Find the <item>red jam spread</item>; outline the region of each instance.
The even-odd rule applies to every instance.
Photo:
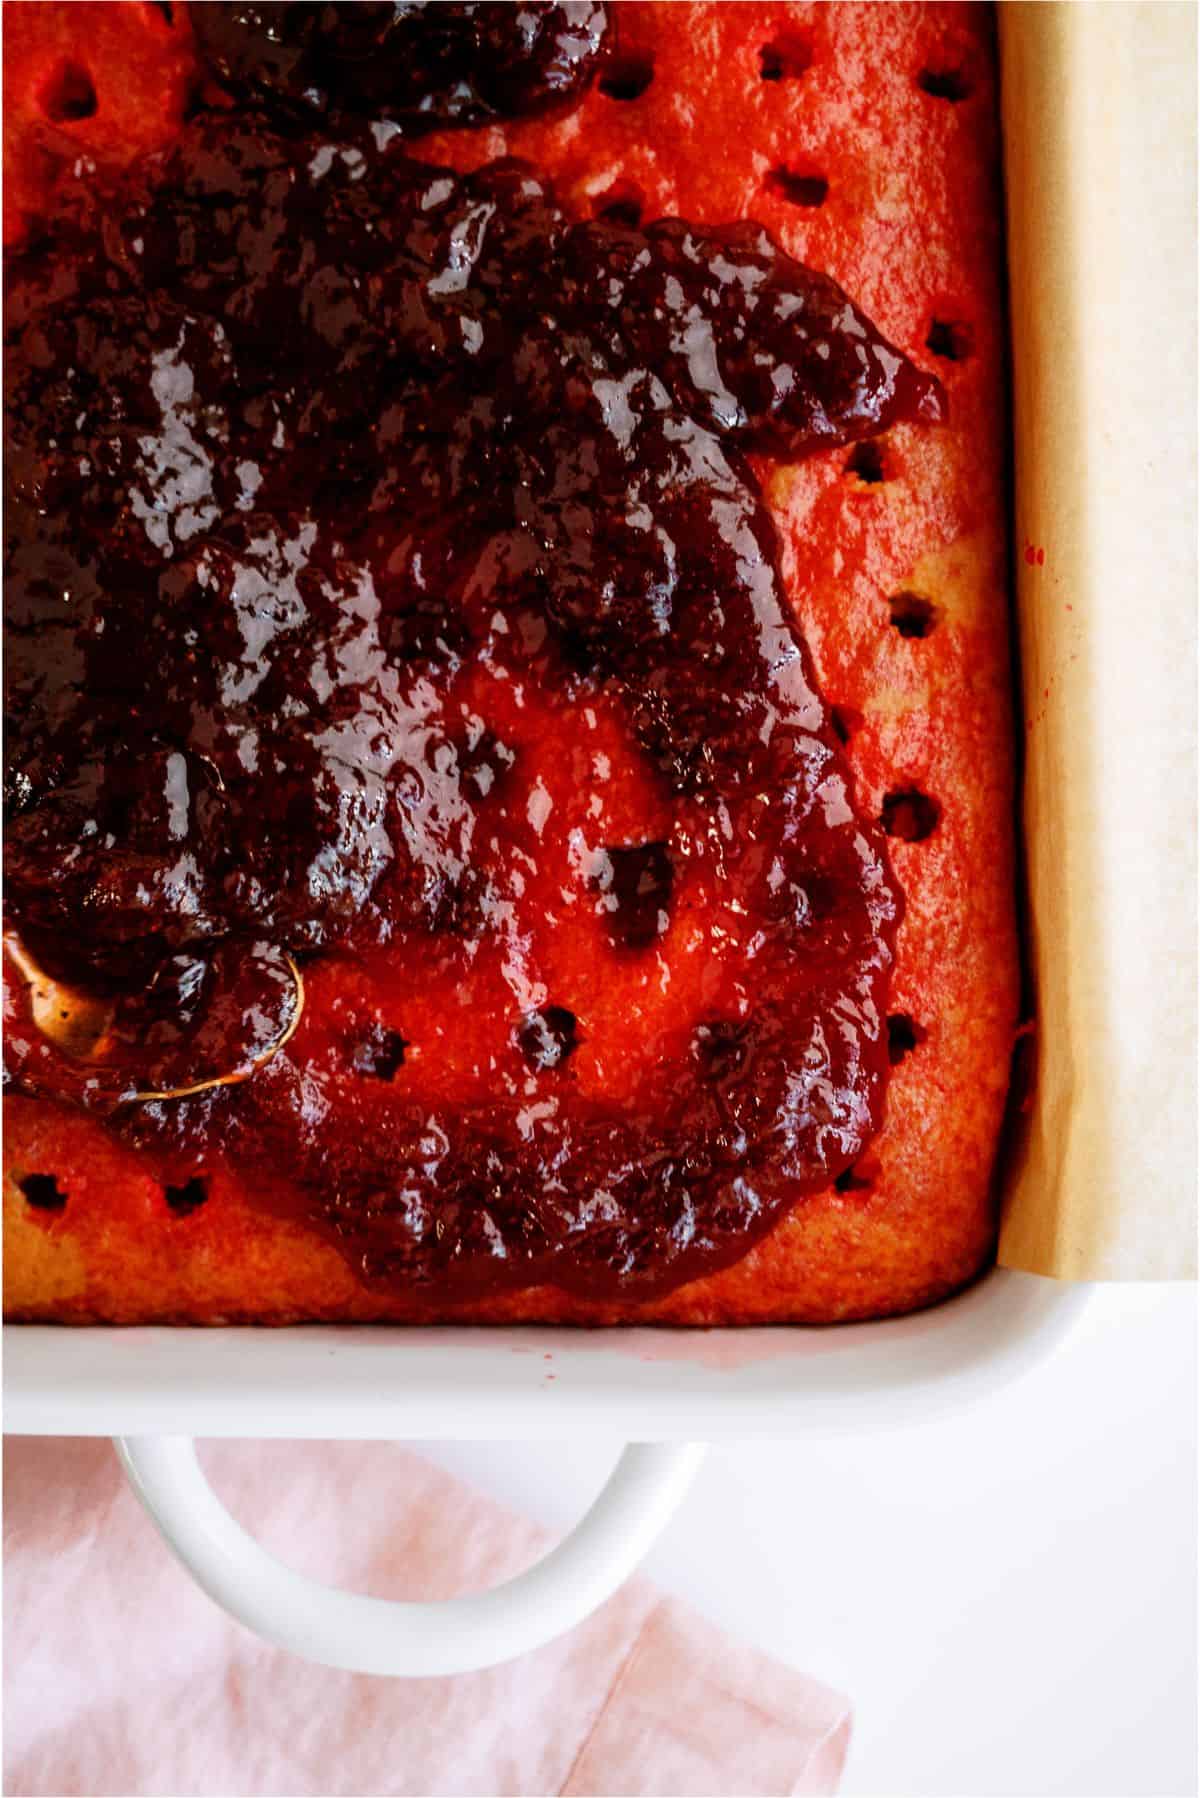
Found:
[[[113,1129],[188,1172],[223,1157],[252,1189],[261,1169],[372,1279],[453,1299],[541,1282],[592,1295],[648,1296],[737,1259],[780,1213],[851,1166],[880,1124],[888,1067],[886,1003],[901,898],[877,828],[861,815],[779,573],[774,533],[747,455],[793,458],[943,412],[942,390],[887,343],[833,281],[788,259],[757,224],[571,222],[534,169],[502,162],[466,177],[413,160],[413,122],[567,103],[604,48],[602,7],[200,7],[214,65],[245,101],[195,116],[175,144],[114,181],[77,180],[9,270],[7,430],[7,908],[18,947],[6,1065],[18,1089],[98,1109]],[[102,1022],[89,1040],[64,1044],[38,1028],[33,968],[85,995]],[[299,16],[292,38],[266,15]]]
[[[350,112],[403,123],[410,132],[442,125],[463,125],[536,111],[579,95],[595,71],[608,32],[608,8],[596,0],[359,0],[350,5],[277,0],[265,4],[207,3],[190,8],[197,45],[217,80],[230,92],[308,111]]]

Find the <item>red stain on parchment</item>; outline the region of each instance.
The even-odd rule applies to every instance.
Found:
[[[1030,732],[1034,726],[1044,720],[1048,711],[1048,703],[1055,678],[1052,674],[1042,692],[1043,705],[1038,710],[1025,718],[1025,731]]]

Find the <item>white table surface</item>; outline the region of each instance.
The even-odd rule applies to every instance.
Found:
[[[883,1798],[978,1798],[994,1794],[1073,1798],[1172,1798],[1196,1793],[1196,1296],[1191,1286],[1098,1288],[1077,1330],[1047,1364],[965,1415],[885,1435],[715,1447],[686,1502],[645,1566],[656,1583],[780,1659],[840,1687],[855,1703],[855,1731],[842,1793]],[[614,1458],[614,1443],[571,1447],[423,1444],[422,1451],[483,1489],[555,1527],[578,1517]]]

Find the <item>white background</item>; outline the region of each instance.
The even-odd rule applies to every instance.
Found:
[[[1196,1790],[1196,1298],[1191,1286],[1128,1286],[1097,1289],[1074,1332],[1046,1363],[965,1414],[888,1434],[715,1446],[688,1499],[645,1565],[656,1583],[773,1655],[840,1688],[854,1700],[856,1725],[842,1793],[890,1798],[981,1798],[993,1794],[1073,1798],[1189,1798]],[[431,1458],[513,1506],[563,1530],[583,1510],[613,1461],[616,1444],[600,1441],[568,1447],[418,1444]]]

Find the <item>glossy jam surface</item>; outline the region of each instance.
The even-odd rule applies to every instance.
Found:
[[[590,1294],[651,1294],[739,1257],[782,1210],[848,1168],[879,1125],[887,1074],[886,996],[901,899],[876,828],[860,817],[778,573],[773,532],[745,454],[792,456],[942,413],[940,388],[886,344],[833,282],[787,259],[757,226],[571,224],[534,171],[510,163],[464,177],[412,161],[394,127],[241,113],[205,115],[113,191],[73,190],[48,234],[12,265],[8,306],[8,918],[36,965],[107,1004],[101,1031],[72,1054],[42,1033],[19,977],[7,1061],[20,1087],[85,1103],[182,1170],[215,1155],[284,1176],[315,1226],[331,1231],[367,1277],[452,1297],[545,1281]]]
[[[189,12],[198,48],[217,79],[233,93],[287,105],[304,112],[350,112],[402,122],[409,131],[449,124],[472,124],[569,101],[580,92],[595,70],[608,28],[607,8],[597,0],[359,0],[350,6],[278,0],[246,5],[237,0],[206,0]]]

